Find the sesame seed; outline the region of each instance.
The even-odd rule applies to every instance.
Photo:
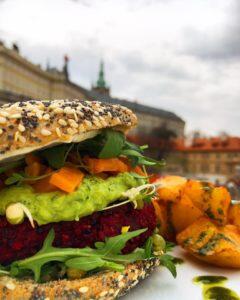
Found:
[[[73,135],[78,131],[74,128],[67,128],[67,130],[68,134]]]
[[[0,115],[4,117],[8,117],[9,115],[9,113],[5,111],[2,111],[0,114]]]
[[[8,281],[6,284],[6,286],[9,290],[13,290],[17,287],[16,286],[12,281]]]
[[[63,109],[61,107],[57,107],[54,109],[54,113],[59,114],[63,112]]]
[[[116,298],[120,291],[120,289],[117,289],[114,294],[114,300]]]
[[[93,122],[96,126],[100,127],[101,125],[101,124],[97,118],[95,117],[94,116]]]
[[[132,285],[132,287],[136,286],[138,284],[138,280],[135,280]]]
[[[44,116],[43,114],[43,119],[45,120],[49,120],[50,119],[50,115],[49,114],[45,114]]]
[[[36,114],[37,118],[40,120],[42,120],[42,112],[41,111],[37,111]]]
[[[15,113],[17,114],[13,114],[9,116],[9,119],[17,119],[21,118],[21,114],[19,113]]]
[[[75,120],[71,119],[68,120],[68,121],[71,127],[76,128],[78,128],[78,125]]]
[[[14,134],[14,139],[16,142],[19,138],[19,134],[20,136],[19,131],[16,131],[15,136]]]
[[[122,280],[121,282],[120,280],[119,285],[120,288],[124,286],[125,284]]]
[[[51,131],[48,130],[43,128],[42,130],[41,128],[41,134],[44,136],[50,136],[52,134]]]
[[[123,275],[119,275],[117,279],[120,281],[125,277]]]
[[[92,123],[90,121],[86,120],[84,120],[85,123],[88,127],[92,127]]]
[[[49,108],[54,109],[58,108],[58,103],[52,103],[49,107]]]
[[[24,132],[25,131],[25,127],[21,124],[18,125],[18,129],[20,132]]]
[[[80,124],[79,127],[79,133],[83,132],[84,130],[85,129],[83,124]]]
[[[90,289],[86,286],[79,288],[79,292],[81,293],[85,293]]]
[[[7,120],[6,119],[5,117],[0,117],[0,124],[5,124]]]
[[[104,291],[100,293],[99,296],[102,297],[106,296],[108,292],[106,291]]]
[[[70,107],[65,107],[64,109],[64,113],[69,114],[73,114],[74,110]]]
[[[26,142],[26,138],[24,136],[20,135],[19,134],[18,138],[21,143],[25,144]]]
[[[63,119],[59,119],[58,122],[60,125],[65,126],[67,125],[67,122]]]
[[[74,117],[76,122],[78,122],[78,117],[75,111],[74,113]]]
[[[59,127],[58,126],[55,130],[58,137],[61,137],[62,135],[62,133]]]

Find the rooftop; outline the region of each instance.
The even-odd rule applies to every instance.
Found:
[[[88,97],[92,98],[92,99],[101,101],[103,102],[117,104],[125,106],[137,113],[143,113],[160,117],[168,119],[171,119],[180,122],[185,123],[183,119],[182,119],[174,113],[169,111],[141,104],[137,102],[133,102],[128,100],[112,97],[108,95],[103,95],[95,91],[88,91],[87,93]]]
[[[194,139],[190,145],[188,145],[184,144],[182,140],[176,140],[175,145],[175,149],[179,151],[190,152],[231,152],[235,151],[240,152],[240,137],[233,137],[225,136],[227,137],[222,137],[202,138],[198,138]]]

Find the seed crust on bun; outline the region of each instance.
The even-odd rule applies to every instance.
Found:
[[[101,272],[96,274],[82,279],[68,280],[66,279],[39,284],[29,280],[17,280],[6,276],[0,278],[0,299],[11,299],[18,300],[22,299],[26,300],[30,299],[41,300],[39,299],[59,300],[72,299],[70,300],[79,299],[112,300],[124,295],[132,288],[138,284],[142,280],[151,274],[156,267],[160,265],[160,262],[158,258],[153,258],[144,260],[129,264],[125,268],[124,272],[110,271]]]
[[[5,104],[0,107],[0,163],[23,155],[33,151],[63,143],[80,142],[86,139],[91,138],[98,134],[103,128],[113,128],[125,132],[135,126],[137,122],[137,117],[132,111],[125,107],[114,104],[108,104],[96,101],[85,101],[74,99],[76,100],[33,100],[21,102],[16,102],[13,104]]]

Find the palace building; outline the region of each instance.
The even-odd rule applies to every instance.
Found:
[[[171,112],[123,99],[119,99],[111,96],[110,89],[106,83],[104,73],[104,65],[101,61],[97,82],[91,89],[87,89],[71,81],[69,77],[68,64],[68,57],[64,56],[64,64],[62,70],[48,67],[45,69],[38,65],[34,64],[21,55],[19,48],[15,43],[11,49],[7,47],[0,41],[0,103],[12,102],[22,100],[31,99],[73,99],[98,100],[106,102],[124,105],[130,108],[138,115],[139,121],[139,125],[136,129],[132,131],[132,134],[151,135],[152,131],[163,127],[174,132],[177,137],[183,137],[185,122],[178,116],[175,113]]]

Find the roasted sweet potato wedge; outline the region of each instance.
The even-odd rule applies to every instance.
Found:
[[[198,208],[194,205],[187,195],[183,195],[179,202],[173,203],[172,202],[171,208],[171,212],[169,217],[171,218],[171,222],[173,226],[176,233],[180,232],[190,225],[200,217],[204,215],[204,213]]]
[[[201,217],[191,225],[183,231],[177,235],[177,242],[186,250],[191,254],[201,260],[217,266],[225,267],[240,268],[240,233],[238,227],[233,225],[227,225],[223,227],[219,227],[214,224],[209,218],[205,217]]]
[[[165,201],[175,202],[179,201],[181,197],[181,193],[187,181],[186,178],[178,176],[166,176],[156,180],[154,183],[158,183],[159,185],[158,190],[157,188],[158,195],[160,200]]]
[[[170,221],[171,220],[170,216],[171,206],[172,202],[166,203],[163,201],[159,201],[157,198],[152,201],[152,202],[154,206],[156,215],[157,217],[159,231],[162,236],[168,240],[175,241],[175,231]]]
[[[229,208],[228,215],[228,223],[231,224],[235,225],[239,227],[240,227],[240,204],[231,204]]]
[[[187,195],[192,201],[194,205],[204,212],[206,216],[213,220],[217,225],[224,225],[227,223],[228,215],[228,211],[231,200],[230,195],[226,188],[222,187],[215,187],[212,185],[197,181],[189,180],[186,184],[184,189],[183,194]]]
[[[204,202],[203,205],[204,212],[208,215],[208,217],[215,221],[218,225],[224,225],[227,223],[228,215],[228,211],[231,201],[231,197],[229,193],[226,188],[222,187],[214,187],[211,191],[209,197],[206,197],[209,201]]]

